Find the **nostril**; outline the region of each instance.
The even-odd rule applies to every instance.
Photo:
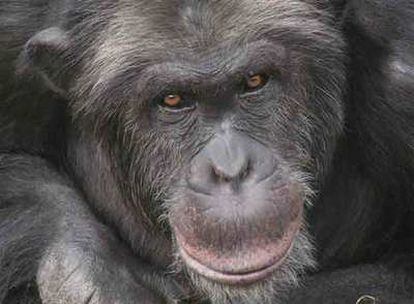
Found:
[[[244,180],[245,179],[248,177],[250,172],[252,168],[252,162],[249,160],[248,159],[245,163],[245,165],[241,172],[240,177],[240,179]]]
[[[247,178],[251,169],[250,160],[246,160],[242,162],[235,162],[233,163],[229,162],[223,166],[219,166],[215,164],[212,164],[211,169],[211,174],[215,182],[220,183],[235,183],[233,182],[239,183]]]
[[[232,178],[224,173],[224,170],[222,170],[219,168],[215,166],[212,166],[211,169],[211,175],[213,179],[216,183],[227,183],[231,181],[232,179]]]

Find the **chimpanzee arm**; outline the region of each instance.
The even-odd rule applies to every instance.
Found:
[[[8,291],[36,277],[40,293],[43,303],[121,303],[163,303],[162,296],[172,299],[179,297],[179,286],[172,281],[162,276],[154,269],[138,260],[108,229],[97,221],[81,197],[68,180],[59,174],[46,162],[39,158],[28,156],[2,154],[0,158],[0,270],[2,276],[0,280],[0,303],[4,300]]]

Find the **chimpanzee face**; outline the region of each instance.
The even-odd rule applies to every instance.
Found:
[[[155,222],[161,217],[174,242],[179,263],[191,277],[196,286],[218,301],[224,297],[247,297],[264,301],[267,295],[296,281],[296,276],[314,264],[311,242],[305,231],[304,208],[314,190],[314,186],[323,180],[338,136],[342,129],[344,112],[341,100],[343,79],[342,60],[342,42],[336,31],[328,25],[329,20],[304,3],[296,1],[260,1],[253,5],[247,1],[208,1],[194,5],[193,1],[185,1],[174,7],[160,3],[153,5],[160,13],[168,9],[168,14],[145,13],[144,3],[120,4],[112,22],[98,40],[99,47],[94,47],[92,60],[85,63],[88,72],[80,78],[72,107],[76,117],[89,122],[98,136],[108,143],[108,153],[114,156],[121,183],[130,200],[140,201],[147,216]]]

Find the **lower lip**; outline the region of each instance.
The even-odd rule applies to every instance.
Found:
[[[271,261],[262,267],[250,272],[242,273],[231,273],[221,272],[213,269],[203,264],[202,264],[189,254],[186,251],[182,246],[179,246],[180,254],[186,265],[197,273],[213,281],[229,285],[248,285],[264,279],[268,277],[284,262],[290,251],[292,247],[293,243],[293,238],[288,242],[283,242],[285,245],[281,248],[282,254],[279,254],[277,258],[273,261]]]

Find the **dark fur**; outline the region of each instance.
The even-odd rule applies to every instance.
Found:
[[[229,56],[241,57],[248,40],[261,36],[288,47],[295,55],[288,66],[282,66],[292,78],[292,89],[285,101],[281,99],[278,115],[258,122],[247,119],[238,128],[254,130],[250,136],[286,152],[284,157],[294,165],[305,159],[297,173],[303,173],[300,181],[315,193],[306,215],[311,235],[316,239],[318,272],[303,289],[293,290],[289,303],[353,303],[363,294],[372,294],[382,303],[409,303],[414,297],[411,282],[414,248],[414,103],[414,8],[411,0],[387,1],[278,1],[274,10],[260,10],[242,1],[185,1],[1,0],[0,12],[0,303],[31,303],[37,297],[36,281],[45,303],[151,303],[191,296],[200,297],[181,273],[167,274],[174,254],[168,223],[156,221],[174,201],[176,194],[169,186],[189,159],[202,148],[210,134],[196,127],[174,131],[164,121],[152,120],[143,102],[162,90],[152,79],[168,81],[168,77],[151,67],[165,61],[183,61],[194,55],[217,51],[217,71],[205,70],[207,76],[226,77]],[[40,31],[50,27],[61,39],[44,50],[33,48],[29,41]],[[304,264],[296,261],[285,280],[290,287]],[[295,141],[304,155],[297,156],[295,149],[283,144],[285,138]],[[290,120],[292,105],[302,114],[297,121]],[[277,289],[274,302],[290,295]],[[177,146],[171,139],[189,138]],[[276,51],[270,55],[259,53],[257,59],[275,56]],[[219,286],[207,286],[220,293]],[[214,51],[208,47],[225,46]],[[298,257],[305,260],[298,247]],[[261,115],[259,107],[254,114]]]

